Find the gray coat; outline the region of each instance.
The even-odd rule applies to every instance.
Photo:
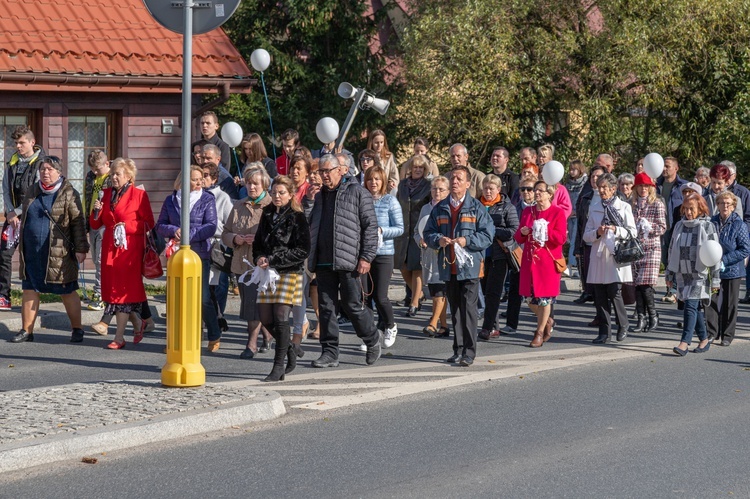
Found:
[[[333,271],[354,271],[360,259],[370,262],[375,258],[377,250],[378,234],[378,224],[371,194],[355,181],[353,177],[347,175],[342,180],[336,191],[336,203],[334,215],[334,240]],[[308,262],[308,267],[311,272],[315,272],[317,264],[317,257],[318,235],[322,214],[322,191],[315,195],[315,202],[310,216],[311,250]]]

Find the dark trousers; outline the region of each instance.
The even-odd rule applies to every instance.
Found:
[[[587,276],[591,258],[591,246],[587,245],[584,245],[583,258],[582,257],[583,262],[582,267],[580,270],[580,274],[583,287],[582,286],[583,291],[591,295],[595,294],[594,293],[594,285],[588,284],[587,280]]]
[[[460,352],[462,356],[474,359],[476,355],[477,339],[477,310],[479,287],[479,279],[457,280],[456,276],[452,275],[450,280],[446,282],[446,293],[452,316],[452,321],[454,332],[453,350],[455,354]]]
[[[486,304],[482,329],[491,330],[496,328],[498,311],[505,285],[505,281],[508,273],[508,265],[507,260],[503,259],[491,260],[493,259],[485,259],[486,266],[485,269],[486,273],[484,289]]]
[[[379,339],[374,323],[373,314],[371,310],[363,305],[363,291],[360,276],[356,271],[343,271],[323,270],[317,269],[316,274],[318,285],[319,306],[320,340],[323,353],[329,353],[338,359],[339,351],[339,329],[336,314],[337,307],[343,311],[351,321],[356,334],[369,347],[374,346]]]
[[[738,304],[741,278],[733,279],[722,279],[720,286],[720,293],[712,295],[710,307],[705,308],[705,316],[709,335],[720,340],[725,339],[731,343],[734,337],[737,322]],[[719,297],[721,297],[721,307],[719,307]]]
[[[9,249],[4,248],[0,249],[0,295],[9,299],[11,287],[12,269],[12,261],[16,248],[15,246]],[[2,232],[4,232],[8,224],[4,223],[2,227]]]
[[[383,331],[394,326],[395,322],[392,305],[388,297],[388,292],[393,270],[393,255],[379,255],[372,261],[369,276],[365,275],[362,278],[366,292],[370,296],[366,301],[371,308],[374,301],[374,306],[378,313],[378,321],[377,328]]]
[[[622,283],[611,283],[607,284],[594,284],[594,300],[599,322],[599,336],[611,336],[611,309],[614,305],[616,321],[619,330],[627,330],[628,326],[628,320],[627,313],[622,296]]]
[[[508,297],[506,316],[506,326],[516,329],[518,328],[519,318],[523,299],[519,293],[520,279],[520,274],[511,270],[509,279],[510,283],[510,287]]]

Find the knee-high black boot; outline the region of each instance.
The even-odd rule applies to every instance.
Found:
[[[645,303],[648,314],[648,323],[643,331],[646,332],[653,331],[658,325],[658,321],[659,317],[655,307],[654,294],[654,290],[652,286],[648,286],[645,290]]]
[[[276,342],[273,368],[270,374],[263,380],[270,382],[284,380],[285,369],[284,365],[284,361],[287,357],[290,346],[290,334],[288,322],[283,325],[279,324],[275,324],[272,333]]]
[[[642,332],[646,327],[645,297],[645,286],[636,286],[635,290],[636,304],[636,313],[637,323],[631,327],[630,332]]]

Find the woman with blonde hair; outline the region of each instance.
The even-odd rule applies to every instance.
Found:
[[[655,183],[644,171],[635,176],[634,185],[634,194],[631,199],[632,211],[638,233],[638,237],[644,249],[645,253],[643,257],[632,264],[633,282],[635,286],[637,324],[630,330],[634,332],[644,332],[651,331],[658,326],[658,313],[655,308],[654,289],[659,277],[661,257],[661,237],[666,230],[666,209],[662,200],[656,193]]]
[[[266,328],[271,331],[276,341],[273,369],[264,381],[279,381],[295,369],[297,355],[295,350],[290,344],[290,334],[289,317],[293,306],[302,304],[304,266],[310,251],[310,228],[299,203],[294,196],[295,183],[288,176],[280,176],[275,179],[271,192],[271,203],[263,208],[257,232],[252,244],[253,255],[255,264],[262,269],[270,268],[278,272],[279,278],[274,288],[258,294],[258,306],[261,321]],[[286,357],[287,362],[286,369],[283,362]]]
[[[247,271],[253,271],[254,265],[248,266],[245,261],[252,263],[252,247],[261,217],[262,209],[272,202],[267,190],[272,180],[261,163],[256,162],[249,165],[245,170],[243,176],[248,195],[235,204],[224,226],[222,237],[223,244],[234,249],[231,266],[232,274],[241,275]],[[241,358],[252,359],[258,351],[257,340],[262,327],[256,305],[258,284],[239,284],[240,297],[240,318],[247,322],[248,339],[245,350],[240,354]],[[263,343],[259,351],[264,352],[268,350],[270,343],[270,335],[265,330]]]
[[[387,189],[392,195],[397,187],[399,182],[399,173],[394,156],[389,150],[385,133],[378,129],[371,132],[368,138],[367,148],[374,151],[379,155],[381,164],[387,175],[388,181]]]

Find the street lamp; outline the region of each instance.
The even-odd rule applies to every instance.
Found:
[[[358,109],[366,110],[371,108],[382,115],[386,114],[390,104],[388,100],[377,98],[373,94],[369,93],[363,88],[356,88],[348,82],[342,82],[338,88],[338,95],[344,99],[354,99],[351,108],[343,125],[342,130],[336,142],[335,150],[338,150],[345,140],[346,136],[357,113]]]

